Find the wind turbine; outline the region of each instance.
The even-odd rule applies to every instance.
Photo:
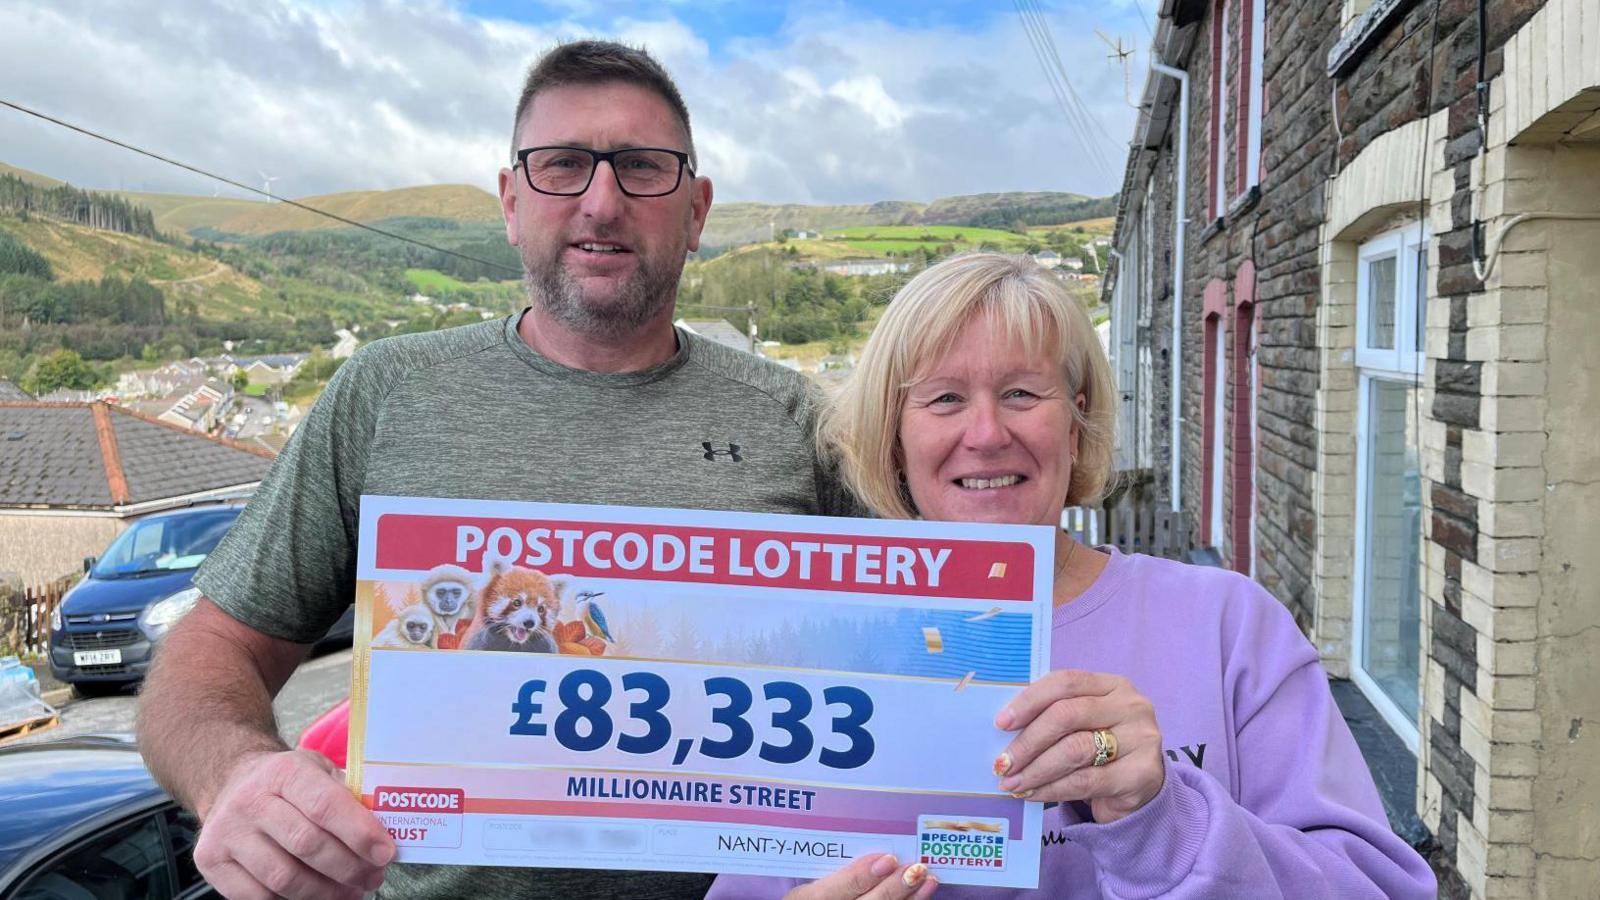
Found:
[[[269,175],[263,171],[258,170],[258,174],[263,178],[263,191],[271,198],[275,199],[272,194],[272,183],[278,179],[278,176],[273,176]]]

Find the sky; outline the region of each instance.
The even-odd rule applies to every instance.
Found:
[[[600,0],[162,0],[6,0],[0,39],[0,98],[226,176],[291,197],[442,183],[472,184],[491,191],[508,153],[512,112],[528,64],[559,40],[600,36],[647,47],[674,74],[689,107],[699,156],[721,202],[862,203],[1001,191],[1066,191],[1101,196],[1117,190],[1143,84],[1154,0],[1038,0],[1062,65],[1091,122],[1074,119],[1059,103],[1011,0],[754,3],[730,0],[659,0],[649,4]],[[0,161],[93,188],[243,196],[239,192],[0,106]],[[1123,64],[1113,59],[1106,39],[1136,50]]]

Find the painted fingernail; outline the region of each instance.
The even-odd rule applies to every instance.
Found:
[[[1034,788],[1019,792],[1012,792],[1011,796],[1017,799],[1025,800],[1031,797],[1035,792]]]
[[[898,862],[895,856],[891,854],[884,854],[877,859],[872,865],[870,869],[871,874],[875,877],[881,878],[886,876],[898,867]]]
[[[992,766],[993,774],[998,777],[1006,775],[1010,770],[1013,762],[1012,755],[1008,752],[1002,752],[994,761]]]
[[[1011,709],[1008,707],[1001,710],[997,715],[995,719],[995,726],[1002,730],[1011,730],[1013,725],[1015,716]]]
[[[918,886],[924,881],[927,876],[927,866],[921,863],[916,863],[907,868],[902,877],[903,882],[907,887],[914,888]]]

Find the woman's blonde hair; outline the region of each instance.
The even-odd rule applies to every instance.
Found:
[[[898,434],[905,394],[930,364],[950,351],[960,330],[976,315],[984,315],[995,332],[1013,337],[1032,355],[1047,353],[1060,360],[1069,390],[1069,401],[1078,394],[1085,396],[1084,408],[1071,407],[1080,434],[1064,507],[1099,500],[1110,476],[1116,404],[1111,368],[1085,310],[1065,290],[1059,281],[1027,257],[970,252],[941,261],[913,277],[893,298],[865,345],[855,371],[822,411],[817,438],[820,451],[835,461],[846,484],[879,516],[913,519],[917,514],[901,475],[902,462]]]

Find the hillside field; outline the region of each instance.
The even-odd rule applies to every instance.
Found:
[[[1113,233],[1115,225],[1115,217],[1104,217],[1051,225],[1028,226],[1027,230],[1029,234],[1036,234],[1042,236],[1053,231],[1063,231],[1069,233],[1080,233],[1096,236],[1109,236]]]
[[[201,254],[141,237],[49,220],[36,215],[25,221],[13,216],[0,216],[0,227],[49,260],[57,281],[97,281],[105,277],[141,278],[169,292],[175,298],[193,298],[197,313],[204,318],[237,319],[274,314],[264,301],[262,285],[226,265]]]
[[[1071,223],[1031,228],[1026,236],[1009,231],[976,227],[941,225],[878,225],[856,226],[825,231],[820,239],[799,239],[743,245],[709,262],[713,265],[720,259],[777,248],[796,261],[823,263],[851,259],[882,258],[887,256],[939,251],[953,247],[958,252],[981,249],[987,243],[1006,253],[1025,253],[1030,245],[1043,245],[1049,232],[1060,232],[1078,240],[1101,235],[1096,227],[1086,227],[1095,223]]]
[[[195,228],[216,227],[221,223],[236,217],[252,214],[268,206],[265,201],[161,193],[113,192],[127,200],[150,209],[154,216],[157,227],[163,232],[186,236]]]

